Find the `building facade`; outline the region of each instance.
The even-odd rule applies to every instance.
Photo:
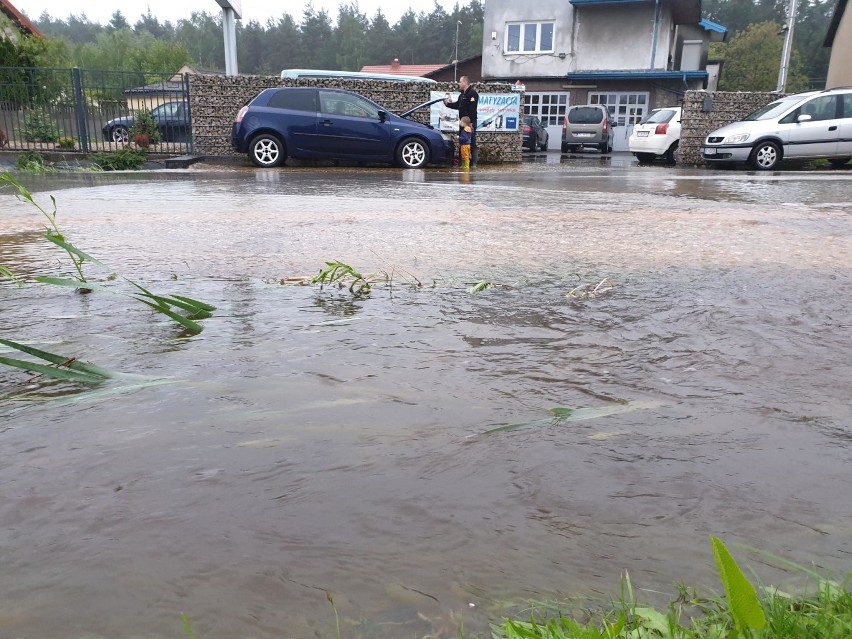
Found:
[[[548,128],[551,139],[560,139],[563,118],[569,106],[589,103],[607,105],[616,123],[614,150],[626,150],[631,128],[651,109],[679,104],[686,90],[708,88],[707,55],[710,42],[724,40],[726,28],[700,18],[700,0],[541,0],[535,3],[518,3],[507,0],[489,0],[485,7],[482,65],[482,80],[519,82],[525,86],[525,114],[538,116]]]

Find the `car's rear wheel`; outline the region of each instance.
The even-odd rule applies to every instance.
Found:
[[[570,148],[568,144],[564,142],[562,142],[561,147],[561,152],[564,153],[568,153]]]
[[[834,158],[828,160],[830,165],[835,169],[840,169],[847,165],[852,158]]]
[[[267,168],[275,167],[283,164],[286,158],[286,150],[284,144],[278,137],[271,134],[261,134],[254,138],[250,141],[248,154],[251,161],[257,166]]]
[[[635,155],[641,164],[649,164],[653,163],[653,162],[656,157],[656,155],[652,153],[635,153]]]
[[[545,139],[545,141],[540,145],[540,149],[543,151],[547,151],[548,149],[549,139]]]
[[[129,130],[124,126],[117,126],[112,129],[110,136],[113,142],[117,143],[126,144],[129,140]]]
[[[672,143],[672,144],[666,152],[665,157],[666,162],[670,164],[677,164],[677,159],[679,144],[678,140]]]
[[[756,144],[748,160],[752,167],[758,170],[773,170],[781,159],[781,148],[774,142],[770,141],[767,141]]]
[[[397,163],[404,168],[414,169],[423,167],[429,162],[430,156],[429,149],[425,142],[417,138],[406,138],[400,144],[397,150],[396,157]]]

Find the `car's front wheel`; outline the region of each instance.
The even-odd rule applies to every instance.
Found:
[[[258,167],[270,168],[282,165],[286,158],[286,150],[282,141],[276,136],[269,134],[261,134],[250,141],[248,154],[251,161]]]
[[[129,140],[129,131],[127,127],[121,126],[117,126],[112,129],[110,136],[112,141],[116,143],[126,144]]]
[[[400,144],[397,150],[396,157],[397,163],[404,168],[414,169],[424,167],[429,161],[429,150],[425,142],[417,138],[406,138]]]
[[[781,159],[781,149],[777,143],[770,141],[766,141],[755,145],[749,158],[749,162],[754,169],[761,170],[773,170]]]

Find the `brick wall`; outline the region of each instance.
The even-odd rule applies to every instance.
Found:
[[[685,92],[683,107],[681,135],[677,160],[682,164],[693,165],[703,164],[699,150],[708,133],[723,126],[738,121],[755,110],[779,98],[781,94],[765,92],[711,92],[699,90]],[[704,103],[708,98],[710,110],[704,111]]]
[[[453,92],[458,90],[456,83],[418,83],[351,79],[283,79],[271,76],[232,76],[190,75],[190,104],[193,122],[194,149],[197,154],[213,156],[236,156],[229,143],[233,118],[241,107],[263,89],[278,86],[308,86],[346,89],[354,91],[385,107],[393,113],[399,113],[429,100],[431,91]],[[520,131],[509,133],[483,132],[477,135],[481,162],[521,162],[521,135]],[[475,87],[479,93],[511,93],[511,85],[504,83],[476,83]],[[429,109],[423,109],[409,117],[425,123],[429,121]]]

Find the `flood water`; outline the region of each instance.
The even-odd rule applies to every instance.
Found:
[[[56,195],[59,223],[68,240],[110,266],[86,265],[96,281],[116,271],[159,293],[185,294],[218,307],[194,337],[126,297],[47,286],[0,284],[0,335],[143,378],[117,378],[93,390],[0,367],[0,637],[29,639],[159,638],[183,636],[182,611],[204,639],[336,637],[332,593],[344,637],[452,637],[461,618],[470,637],[529,600],[552,601],[572,595],[616,596],[625,569],[645,600],[675,595],[677,581],[718,589],[709,534],[841,576],[852,569],[852,408],[852,175],[823,172],[770,175],[549,162],[463,174],[446,170],[201,168],[134,175],[51,175],[23,179],[46,209]],[[0,263],[24,275],[70,274],[68,257],[40,237],[40,213],[4,191],[0,193]],[[329,260],[341,260],[363,272],[393,274],[360,300],[345,290],[281,285],[282,279],[315,274]],[[769,583],[802,583],[752,552],[732,549]],[[552,407],[600,408],[598,417],[558,423],[548,419]],[[608,278],[615,286],[593,297],[565,297],[573,288]],[[480,280],[495,284],[481,293],[468,290]],[[0,356],[22,356],[2,346]]]

